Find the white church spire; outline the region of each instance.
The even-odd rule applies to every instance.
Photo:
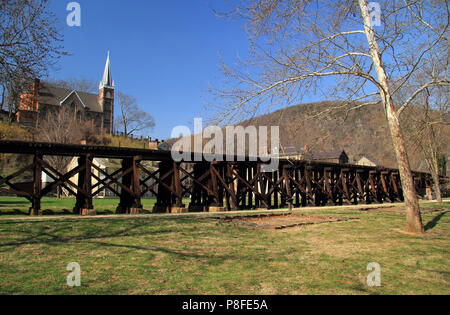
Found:
[[[104,87],[114,88],[114,83],[112,79],[111,68],[110,63],[109,50],[108,52],[107,59],[103,76],[102,80],[100,83],[100,89]]]

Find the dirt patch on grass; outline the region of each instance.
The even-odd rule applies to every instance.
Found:
[[[246,216],[228,217],[223,219],[225,222],[236,225],[247,227],[260,229],[277,230],[296,227],[306,225],[310,225],[324,223],[329,223],[360,219],[358,218],[342,218],[323,216],[312,216],[293,214],[277,214],[275,215],[262,215]]]

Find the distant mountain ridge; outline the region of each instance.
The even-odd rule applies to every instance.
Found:
[[[353,105],[344,106],[344,102],[328,101],[302,104],[284,108],[246,120],[238,124],[243,127],[252,126],[280,126],[280,155],[286,150],[285,154],[294,155],[293,151],[302,152],[307,145],[309,151],[315,155],[344,150],[348,156],[348,163],[355,164],[364,156],[378,165],[390,168],[397,168],[396,160],[390,133],[383,108],[379,105],[362,106],[356,109],[349,110]],[[417,148],[405,139],[412,170],[428,172],[426,164]],[[446,156],[450,156],[450,150],[448,144],[443,152]],[[167,139],[168,144],[173,145],[177,139]],[[200,135],[190,135],[193,144],[193,139]],[[246,153],[248,153],[248,142],[246,142]],[[448,130],[450,135],[450,126],[445,126]],[[203,139],[203,145],[209,140]]]
[[[343,107],[343,102],[323,101],[323,102],[304,104],[289,107],[250,119],[241,124],[245,126],[280,126],[280,139],[281,145],[280,152],[286,147],[294,147],[300,150],[306,145],[310,148],[311,152],[329,152],[344,149],[349,157],[349,163],[355,164],[363,155],[378,162],[379,165],[396,168],[397,164],[390,133],[383,109],[378,105],[366,106],[349,111],[349,106]],[[411,167],[415,170],[427,171],[426,166],[419,153],[412,144],[407,144]]]

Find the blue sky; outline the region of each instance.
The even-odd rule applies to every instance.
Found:
[[[249,45],[242,21],[231,21],[215,16],[213,9],[224,10],[229,8],[223,0],[77,0],[81,7],[81,27],[70,27],[65,23],[69,11],[65,8],[73,0],[50,0],[51,8],[58,18],[60,31],[64,36],[64,48],[72,55],[61,58],[57,68],[50,71],[49,79],[64,79],[74,77],[85,77],[97,81],[101,80],[108,50],[110,52],[112,72],[116,90],[134,96],[137,100],[140,107],[155,118],[156,125],[150,136],[161,139],[169,138],[174,127],[180,125],[188,125],[193,131],[193,120],[197,117],[208,118],[204,106],[212,101],[213,96],[208,93],[209,86],[218,87],[222,79],[220,67],[222,57],[227,65],[234,66],[238,56],[245,60],[249,52]],[[323,100],[319,93],[302,98],[303,103]],[[321,86],[323,90],[337,82],[326,78]]]
[[[215,16],[211,7],[217,8],[222,0],[134,0],[130,1],[106,0],[77,0],[81,7],[81,27],[70,27],[66,25],[66,17],[70,12],[65,9],[70,0],[51,0],[51,8],[58,18],[60,31],[64,36],[64,47],[71,55],[61,59],[56,68],[50,71],[49,77],[53,79],[63,79],[71,77],[86,77],[100,82],[102,75],[108,49],[111,55],[112,74],[118,91],[130,94],[137,98],[140,107],[151,114],[155,118],[156,126],[151,136],[157,138],[169,138],[173,127],[177,125],[191,125],[194,118],[204,114],[204,106],[210,96],[207,91],[210,84],[220,81],[220,55],[228,63],[233,63],[238,55],[246,56],[248,49],[247,38],[241,23],[228,21]]]

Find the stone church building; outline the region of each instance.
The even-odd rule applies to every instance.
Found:
[[[39,79],[34,80],[31,92],[21,96],[18,110],[16,114],[16,121],[27,126],[37,126],[39,119],[43,119],[48,113],[57,111],[66,106],[72,110],[75,118],[81,121],[93,121],[95,127],[100,131],[109,134],[113,133],[114,111],[114,82],[112,79],[109,52],[107,59],[102,80],[100,82],[98,94],[94,94],[61,88],[45,83],[41,83]]]

